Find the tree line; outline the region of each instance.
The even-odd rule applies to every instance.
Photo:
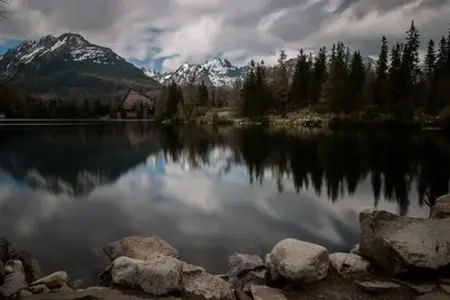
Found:
[[[315,53],[307,53],[301,49],[294,63],[288,59],[284,51],[281,52],[276,66],[268,66],[262,61],[258,63],[250,61],[244,80],[237,80],[232,87],[211,87],[202,82],[198,84],[193,76],[186,85],[180,86],[173,81],[161,89],[153,111],[155,119],[169,119],[192,120],[216,107],[226,107],[242,117],[259,118],[269,115],[281,115],[307,108],[319,113],[331,113],[335,115],[358,116],[367,119],[388,118],[398,120],[410,120],[415,116],[442,116],[450,119],[450,31],[438,41],[428,40],[425,59],[419,60],[420,34],[412,20],[404,40],[390,45],[385,36],[380,39],[380,52],[377,61],[364,57],[359,50],[352,50],[340,40],[329,49],[323,46]],[[86,116],[95,117],[105,115],[117,117],[119,108],[115,99],[110,105],[100,101],[95,102],[71,101],[41,102],[37,100],[8,101],[12,96],[7,94],[4,87],[0,87],[0,112],[17,117],[33,117],[40,116],[73,117]]]
[[[237,81],[233,87],[227,91],[220,101],[210,98],[214,88],[207,88],[202,82],[192,94],[192,87],[181,87],[173,82],[163,89],[156,110],[156,115],[162,117],[180,117],[189,118],[197,107],[229,106],[236,109],[237,114],[244,117],[257,118],[273,114],[280,115],[308,107],[320,112],[346,115],[361,114],[368,119],[383,116],[401,120],[410,120],[414,115],[429,116],[436,116],[440,114],[450,117],[450,69],[450,31],[437,42],[431,39],[427,44],[427,51],[423,60],[419,60],[420,34],[412,20],[403,42],[397,42],[390,46],[386,37],[382,36],[379,57],[375,60],[364,57],[359,50],[351,51],[349,46],[340,41],[332,45],[331,50],[323,46],[315,53],[306,53],[302,48],[292,69],[285,53],[281,50],[277,65],[273,67],[266,66],[264,61],[257,63],[251,60],[244,82]]]
[[[420,43],[418,30],[412,20],[410,28],[406,31],[405,41],[393,44],[390,49],[386,37],[382,36],[379,58],[373,66],[358,50],[352,51],[342,41],[332,45],[330,52],[324,46],[314,55],[306,53],[301,49],[290,81],[289,78],[285,52],[281,51],[274,77],[269,79],[264,62],[256,64],[252,61],[242,91],[241,113],[246,116],[259,116],[274,112],[280,114],[307,107],[319,107],[328,112],[347,115],[362,110],[388,114],[397,118],[411,118],[416,110],[431,115],[438,115],[449,103],[450,85],[450,30],[447,38],[443,36],[438,43],[431,39],[428,43],[426,54],[422,64],[419,58]]]

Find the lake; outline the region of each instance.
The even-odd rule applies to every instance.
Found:
[[[429,209],[423,202],[426,189],[438,195],[448,192],[450,173],[450,140],[436,133],[328,132],[270,132],[262,128],[204,127],[185,126],[173,127],[138,122],[102,123],[12,126],[0,126],[0,235],[9,238],[16,247],[29,251],[39,260],[45,272],[66,270],[73,279],[80,278],[91,284],[95,281],[95,273],[102,269],[107,260],[96,250],[108,242],[129,235],[159,236],[177,248],[186,261],[203,266],[212,273],[227,272],[227,257],[234,252],[265,254],[281,239],[291,237],[320,244],[332,251],[347,251],[358,242],[359,232],[358,213],[365,208],[377,208],[408,216],[428,217]]]

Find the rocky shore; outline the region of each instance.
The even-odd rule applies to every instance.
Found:
[[[108,244],[102,249],[111,262],[99,276],[100,286],[80,289],[65,271],[61,271],[45,276],[41,273],[39,263],[28,253],[16,250],[6,239],[0,239],[0,299],[28,299],[33,300],[57,299],[76,300],[101,299],[136,300],[141,299],[252,300],[314,300],[392,299],[439,300],[450,300],[450,194],[437,199],[428,219],[401,217],[385,211],[365,210],[360,213],[361,244],[355,246],[350,253],[329,253],[324,247],[295,239],[289,238],[281,241],[263,258],[256,255],[235,253],[228,258],[229,272],[223,275],[212,275],[202,268],[183,261],[179,251],[158,237],[127,237]]]

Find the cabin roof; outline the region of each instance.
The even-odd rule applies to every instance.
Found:
[[[143,103],[146,105],[151,106],[154,104],[154,100],[149,97],[134,90],[130,89],[129,89],[123,100],[120,105],[121,106],[125,109],[130,109],[137,105],[141,104],[139,103]]]

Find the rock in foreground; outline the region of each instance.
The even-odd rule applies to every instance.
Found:
[[[358,255],[346,253],[334,253],[329,256],[330,262],[333,267],[337,270],[340,275],[344,277],[363,276],[368,274],[370,263],[366,260]]]
[[[416,273],[420,274],[424,270],[436,271],[440,268],[445,267],[450,265],[450,222],[447,220],[434,220],[405,217],[398,216],[385,211],[375,211],[365,210],[360,213],[360,225],[361,229],[360,252],[361,256],[367,259],[377,266],[389,271],[393,274],[412,273]]]
[[[265,266],[263,260],[257,255],[252,255],[236,253],[229,257],[228,264],[230,269],[229,274],[229,283],[232,288],[241,290],[245,292],[249,292],[251,286],[256,285],[265,285]]]
[[[436,201],[436,202],[434,206],[433,206],[430,214],[430,218],[433,219],[450,219],[450,195],[446,195],[439,197]]]
[[[329,259],[327,250],[323,247],[314,244],[293,239],[286,239],[281,241],[273,248],[266,261],[271,273],[275,272],[287,279],[296,282],[302,282],[309,283],[323,279],[327,275],[329,264]]]
[[[114,283],[125,287],[138,288],[149,294],[156,295],[162,295],[178,291],[180,291],[182,262],[170,256],[161,256],[159,257],[155,257],[150,260],[145,261],[134,259],[127,257],[118,257],[112,264],[111,271],[112,279]]]
[[[110,243],[105,246],[103,250],[108,256],[111,261],[112,261],[122,256],[140,260],[146,260],[159,255],[170,256],[175,258],[179,258],[179,252],[169,244],[163,240],[157,237],[145,237],[131,236]]]

